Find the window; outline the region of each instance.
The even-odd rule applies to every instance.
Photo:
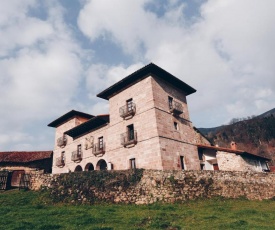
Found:
[[[103,137],[99,137],[98,140],[99,149],[103,149]]]
[[[131,158],[133,159],[130,159],[130,169],[136,169],[136,165],[135,158]]]
[[[174,122],[174,126],[175,130],[179,130],[178,125],[178,123],[176,122]]]
[[[125,105],[123,105],[123,106],[119,108],[119,113],[121,118],[122,117],[124,119],[129,119],[134,116],[136,111],[136,107],[135,103],[134,103],[132,98],[129,99],[125,101]]]
[[[181,169],[184,170],[185,169],[184,162],[184,156],[180,156]]]
[[[61,154],[61,160],[64,161],[65,159],[65,151],[62,151]]]
[[[134,140],[135,136],[134,138],[134,125],[132,124],[128,126],[127,127],[128,140],[130,141],[131,140]]]
[[[256,169],[261,168],[261,165],[259,161],[255,160],[253,162],[256,168]]]
[[[199,148],[198,151],[199,160],[203,160],[203,149]]]
[[[169,96],[168,95],[168,99],[169,109],[173,109],[173,98]]]
[[[129,98],[126,102],[126,107],[128,112],[134,111],[133,110],[133,105],[132,100],[133,102],[132,97],[130,100]]]
[[[81,154],[81,144],[77,146],[77,153],[78,155]]]

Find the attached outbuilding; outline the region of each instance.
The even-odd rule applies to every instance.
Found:
[[[36,170],[42,171],[45,173],[51,173],[52,171],[53,151],[33,151],[29,152],[25,151],[13,151],[11,152],[0,152],[0,185],[1,183],[0,189],[7,189],[11,187],[19,187],[26,182],[29,182],[29,174],[33,171],[38,171]]]
[[[231,142],[231,148],[225,148],[216,146],[202,145],[198,145],[199,158],[200,160],[202,170],[213,170],[234,171],[253,171],[264,172],[269,171],[268,162],[271,160],[263,156],[256,155],[242,150],[238,150],[235,142]]]

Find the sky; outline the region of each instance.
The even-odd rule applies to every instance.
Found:
[[[72,109],[96,115],[108,112],[108,101],[96,97],[96,94],[140,68],[152,62],[174,75],[198,91],[187,98],[191,120],[196,127],[213,127],[228,123],[231,119],[261,114],[275,107],[275,0],[269,0],[141,0],[23,0],[1,1],[0,15],[0,151],[51,150],[54,146],[54,128],[46,127],[49,123]]]

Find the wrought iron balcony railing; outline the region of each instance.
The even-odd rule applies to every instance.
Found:
[[[93,150],[93,154],[96,156],[101,156],[105,154],[105,143],[101,144],[100,143],[96,143],[94,146]]]
[[[57,139],[57,146],[61,147],[65,147],[67,143],[67,139],[65,135],[63,135],[63,136]]]
[[[134,144],[134,146],[137,142],[137,134],[136,130],[132,130],[134,131],[129,131],[125,133],[121,134],[121,146],[122,144],[125,148],[125,146]]]
[[[181,103],[174,101],[173,100],[172,104],[170,104],[169,108],[171,113],[178,114],[182,114],[183,112],[183,107]]]
[[[74,161],[81,161],[82,159],[82,151],[73,151],[71,156],[71,160]]]
[[[129,103],[121,107],[120,107],[119,111],[120,115],[120,117],[124,118],[132,116],[134,116],[136,112],[136,107],[135,103],[131,102],[129,102]]]
[[[59,167],[63,167],[65,165],[65,161],[63,157],[60,157],[56,158],[56,166]]]

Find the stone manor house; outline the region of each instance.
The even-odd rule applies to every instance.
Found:
[[[214,146],[192,125],[189,115],[186,97],[197,91],[193,88],[156,65],[151,63],[119,81],[96,96],[109,101],[109,114],[105,114],[96,116],[73,110],[51,122],[48,126],[56,128],[52,170],[53,174],[79,171],[102,170],[122,170],[136,168],[167,170],[214,170],[245,171],[249,170],[258,171],[268,170],[267,163],[268,159],[236,149],[236,144],[232,143],[232,148],[222,148]]]

